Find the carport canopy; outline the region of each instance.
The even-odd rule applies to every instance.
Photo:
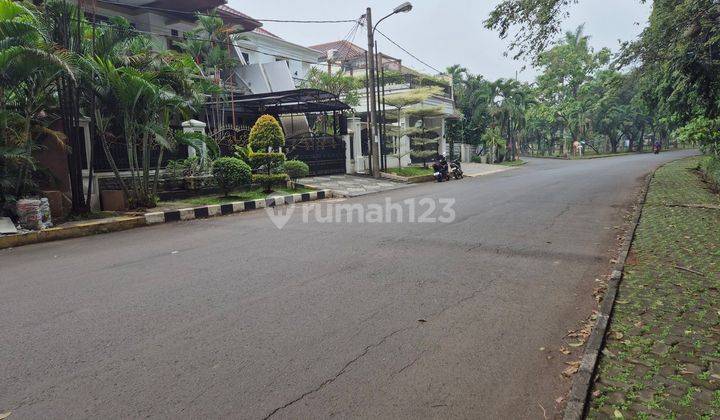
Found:
[[[234,107],[236,113],[243,114],[252,114],[259,115],[265,113],[277,115],[307,113],[337,112],[352,109],[349,105],[343,102],[333,93],[317,89],[303,88],[299,89],[240,96],[233,100],[222,101],[223,107]]]

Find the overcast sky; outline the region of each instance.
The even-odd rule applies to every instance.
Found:
[[[515,72],[521,70],[523,63],[503,56],[507,43],[499,39],[496,33],[483,28],[483,22],[497,0],[414,0],[412,12],[390,17],[378,27],[381,31],[422,60],[441,70],[457,62],[468,68],[472,73],[481,74],[490,79],[515,76]],[[586,34],[591,35],[591,44],[597,49],[605,47],[617,52],[619,40],[633,40],[644,27],[650,12],[650,6],[637,0],[581,0],[579,5],[573,7],[565,28],[572,29],[584,22]],[[230,6],[258,19],[317,20],[354,19],[363,14],[367,6],[372,7],[374,19],[389,13],[401,0],[228,0]],[[265,22],[264,28],[289,41],[306,46],[343,39],[353,27],[352,23],[328,24],[300,24]],[[386,54],[402,59],[404,64],[422,71],[435,73],[382,38],[378,37],[379,49]],[[365,34],[358,30],[353,42],[365,48],[367,43]],[[535,73],[532,68],[518,74],[521,80],[533,80]]]

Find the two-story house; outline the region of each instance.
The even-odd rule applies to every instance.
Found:
[[[435,131],[440,139],[438,143],[438,153],[447,153],[448,149],[445,137],[445,119],[457,118],[457,112],[455,108],[451,79],[447,75],[430,76],[403,65],[402,60],[380,52],[376,56],[378,66],[386,75],[383,92],[385,96],[405,93],[421,87],[434,86],[439,87],[439,92],[430,96],[422,102],[407,108],[438,107],[441,111],[443,116],[428,119],[426,123]],[[346,40],[342,40],[310,46],[314,50],[320,51],[318,69],[334,72],[341,71],[346,74],[366,80],[367,50]],[[368,164],[368,140],[366,134],[368,105],[366,91],[363,87],[359,95],[360,101],[354,108],[355,114],[359,119],[350,124],[352,132],[361,131],[361,136],[355,141],[360,147],[353,147],[356,172],[366,172]],[[400,163],[404,166],[411,163],[409,138],[405,136],[395,143],[400,148],[394,152],[404,155]],[[386,114],[390,123],[404,129],[413,125],[417,122],[407,116],[402,116],[398,122],[391,110],[386,107]],[[386,159],[386,167],[393,167],[398,165],[397,159]],[[382,114],[382,99],[377,107]]]

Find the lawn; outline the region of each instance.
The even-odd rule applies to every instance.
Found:
[[[192,207],[197,206],[222,204],[234,202],[256,200],[265,198],[272,194],[279,194],[284,195],[297,194],[309,192],[315,190],[298,186],[296,189],[284,188],[276,188],[273,193],[269,194],[264,192],[262,186],[248,190],[238,191],[231,193],[226,197],[217,194],[200,196],[171,201],[165,201],[158,203],[158,207],[172,207],[183,206]]]
[[[520,159],[518,159],[514,161],[505,161],[501,163],[499,163],[499,165],[506,166],[514,167],[515,166],[520,166],[526,164],[527,162]]]
[[[718,418],[720,414],[720,283],[720,196],[713,194],[701,180],[696,169],[699,159],[695,157],[670,163],[659,169],[653,178],[625,270],[598,370],[598,379],[593,390],[589,418]]]
[[[432,168],[428,168],[413,166],[398,168],[388,168],[386,172],[405,177],[412,177],[417,176],[432,175],[434,172]]]

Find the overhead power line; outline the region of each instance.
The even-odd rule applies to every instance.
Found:
[[[269,22],[288,23],[311,24],[318,24],[339,23],[354,23],[358,21],[356,19],[338,20],[292,20],[270,19],[259,19],[253,18],[254,20],[262,22]]]
[[[238,44],[230,41],[221,42],[208,38],[204,38],[190,35],[186,33],[183,34],[185,40],[193,40],[211,43],[219,43],[223,45],[232,45],[244,50],[258,53],[269,56],[275,56],[286,57],[288,60],[295,61],[307,64],[314,65],[319,63],[305,60],[297,58],[288,58],[280,51],[268,48],[268,52],[260,51],[249,47],[245,45]],[[162,33],[137,29],[132,27],[127,30],[140,34],[152,35],[162,37],[176,38],[164,33]],[[106,22],[105,25],[112,26],[116,26]]]
[[[131,7],[137,9],[154,11],[193,16],[213,16],[206,13],[187,11],[183,11],[144,5],[133,5],[131,6],[126,3],[123,3],[110,0],[98,0],[99,3],[107,4],[126,7]],[[347,23],[352,23],[357,21],[357,19],[331,20],[294,20],[272,19],[257,19],[247,16],[247,18],[257,21],[264,22],[294,23],[313,24]]]
[[[439,70],[426,62],[422,60],[390,38],[378,29],[374,29],[387,40],[407,54],[416,60],[424,65],[440,74],[444,73],[443,71]]]

